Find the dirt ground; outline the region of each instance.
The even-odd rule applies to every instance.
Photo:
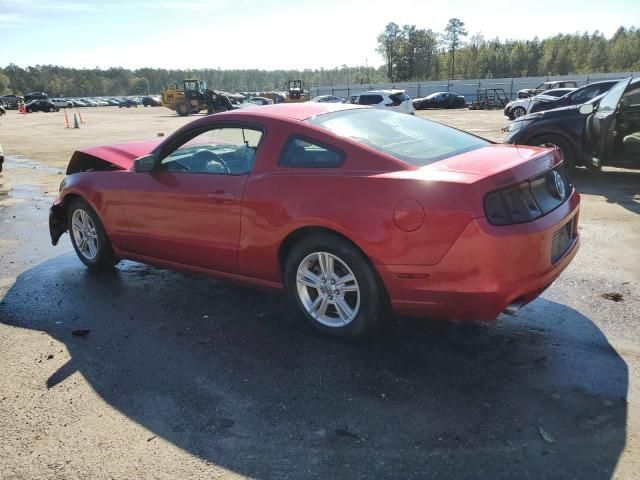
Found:
[[[364,344],[350,345],[321,338],[309,331],[282,298],[207,279],[122,261],[111,275],[89,273],[75,256],[66,235],[58,247],[51,247],[47,229],[48,209],[73,150],[84,146],[150,138],[161,132],[168,134],[188,121],[163,108],[102,108],[83,109],[81,129],[65,129],[64,113],[19,115],[12,110],[0,119],[0,140],[7,158],[0,183],[0,479],[329,478],[540,478],[621,479],[640,478],[640,292],[640,172],[607,170],[597,178],[578,168],[571,176],[582,195],[580,222],[582,247],[574,262],[551,288],[517,314],[487,325],[398,318],[383,336]],[[507,121],[500,112],[424,111],[420,114],[500,142]],[[75,337],[72,332],[85,329],[89,334]]]

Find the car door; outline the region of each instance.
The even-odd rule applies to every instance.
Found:
[[[600,160],[601,163],[606,163],[610,156],[613,149],[616,133],[615,129],[616,125],[615,119],[619,104],[623,94],[631,81],[631,77],[616,84],[599,102],[596,111],[592,113],[588,120],[588,126],[587,130],[589,138],[585,139],[590,146],[593,155]]]
[[[194,135],[189,134],[158,152],[154,168],[147,172],[137,172],[129,176],[133,180],[124,193],[124,208],[129,230],[124,243],[124,248],[131,253],[165,261],[225,272],[235,272],[237,268],[237,258],[243,193],[262,133],[259,129],[240,126],[217,126]]]

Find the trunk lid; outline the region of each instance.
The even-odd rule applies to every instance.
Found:
[[[556,166],[561,160],[559,155],[554,149],[517,145],[491,145],[486,147],[480,148],[433,163],[420,169],[427,171],[432,170],[473,175],[477,178],[490,178],[493,184],[498,188],[524,181]]]

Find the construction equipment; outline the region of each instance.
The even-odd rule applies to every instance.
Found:
[[[285,101],[288,103],[297,103],[306,101],[306,96],[304,93],[304,84],[302,80],[289,80],[285,86],[287,94]]]
[[[509,103],[509,98],[503,88],[497,88],[495,89],[478,89],[476,101],[472,102],[469,106],[469,110],[502,109]]]
[[[166,88],[162,93],[162,105],[177,112],[181,116],[187,116],[193,113],[197,113],[206,108],[205,99],[205,91],[207,87],[205,82],[197,79],[187,79],[183,81],[183,87],[179,88],[177,82],[171,87]]]

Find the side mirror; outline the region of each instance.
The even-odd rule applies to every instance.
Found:
[[[153,171],[155,163],[155,157],[150,154],[137,158],[134,162],[134,172],[138,173],[149,172]]]
[[[584,104],[580,106],[579,110],[580,114],[587,115],[593,113],[594,109],[594,108],[592,104]]]

